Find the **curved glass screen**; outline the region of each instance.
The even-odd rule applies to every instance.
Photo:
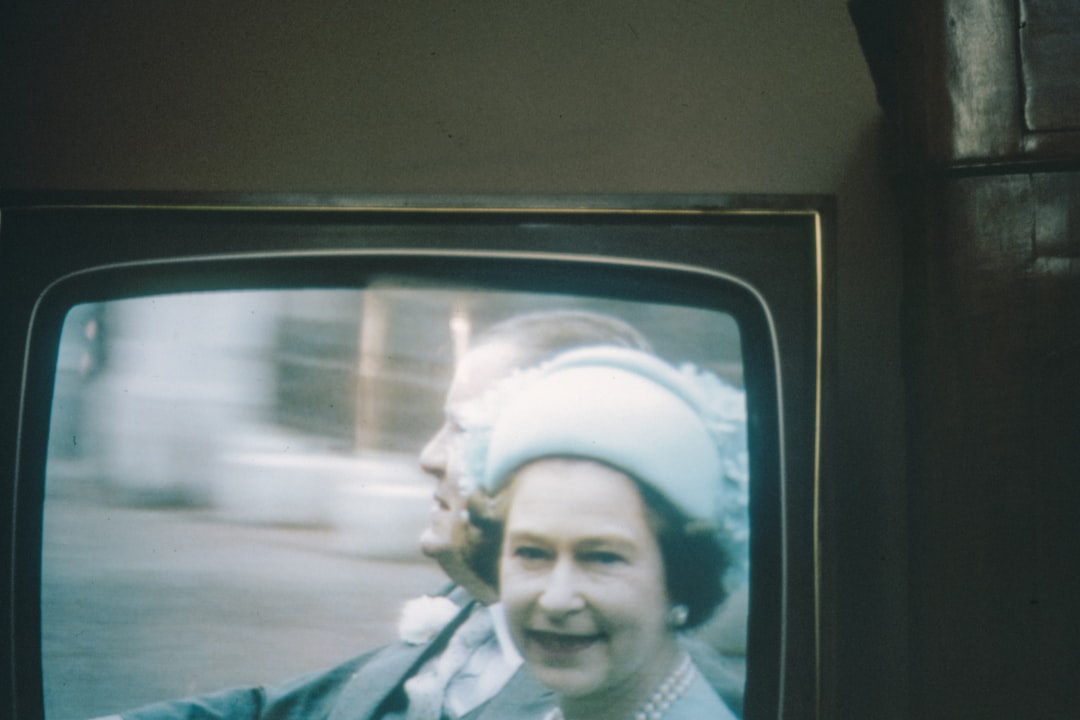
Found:
[[[656,353],[676,366],[691,365],[714,382],[719,418],[727,423],[716,515],[734,557],[725,577],[727,600],[696,635],[713,649],[731,684],[725,701],[738,713],[745,676],[748,595],[749,477],[742,343],[737,319],[723,310],[634,300],[441,286],[390,278],[360,288],[244,290],[154,295],[75,305],[67,314],[59,345],[47,464],[42,551],[42,662],[47,718],[100,717],[157,701],[214,692],[222,688],[274,685],[399,639],[402,605],[409,599],[438,592],[449,581],[442,569],[419,549],[433,510],[436,481],[420,460],[425,447],[442,426],[455,365],[491,325],[521,314],[573,310],[615,318],[638,330]]]

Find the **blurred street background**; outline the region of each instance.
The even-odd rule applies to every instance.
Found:
[[[394,639],[397,612],[404,599],[437,590],[446,580],[433,564],[416,561],[371,560],[343,551],[334,531],[316,528],[280,528],[224,522],[208,510],[134,507],[107,503],[72,488],[63,497],[50,496],[43,593],[43,644],[47,718],[90,717],[164,699],[239,685],[271,684],[327,666]]]

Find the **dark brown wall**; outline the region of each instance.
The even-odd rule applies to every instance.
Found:
[[[868,52],[887,109],[905,221],[905,316],[902,332],[908,418],[909,576],[910,707],[913,716],[927,718],[1073,718],[1080,702],[1076,671],[1080,664],[1080,559],[1077,514],[1080,504],[1080,397],[1077,380],[1080,363],[1080,99],[1080,4],[1066,0],[857,0],[853,4],[869,48],[889,48],[885,53]]]
[[[878,104],[843,0],[524,2],[341,0],[143,2],[112,0],[96,3],[26,3],[0,12],[0,44],[5,98],[0,116],[0,188],[370,192],[510,192],[514,193],[669,192],[825,193],[838,195],[836,346],[836,413],[826,430],[841,442],[836,474],[824,478],[831,562],[841,582],[832,590],[830,647],[839,648],[826,700],[848,717],[904,717],[905,694],[906,547],[899,333],[900,257],[896,212],[884,182]]]

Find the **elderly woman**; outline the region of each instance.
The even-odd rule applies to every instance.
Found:
[[[514,641],[537,678],[557,693],[558,705],[548,720],[734,718],[733,714],[700,675],[677,641],[677,633],[704,622],[723,598],[727,556],[715,525],[723,461],[696,374],[672,368],[656,357],[633,350],[598,348],[569,352],[529,377],[521,377],[500,403],[488,437],[481,485],[486,494],[473,503],[479,534],[474,560],[477,571],[496,580]]]

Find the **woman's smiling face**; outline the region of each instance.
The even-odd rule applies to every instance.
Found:
[[[674,636],[666,622],[669,603],[660,548],[646,518],[646,509],[636,485],[624,474],[594,461],[570,459],[544,459],[530,463],[516,474],[506,521],[500,568],[500,591],[516,644],[538,678],[563,697],[599,701],[637,695],[642,687],[651,690],[666,675],[675,653]]]

